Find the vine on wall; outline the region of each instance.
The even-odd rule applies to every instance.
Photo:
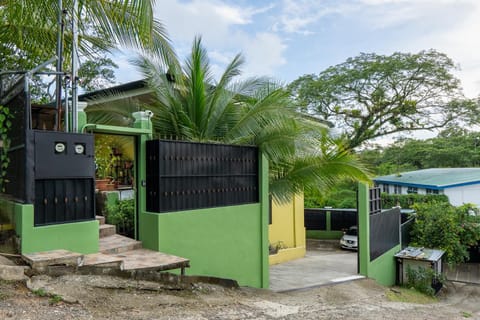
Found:
[[[7,171],[10,161],[8,154],[8,150],[10,147],[10,139],[7,133],[10,131],[12,124],[11,120],[12,116],[8,107],[0,106],[0,191],[3,192],[5,191],[5,184],[8,183],[6,177]]]

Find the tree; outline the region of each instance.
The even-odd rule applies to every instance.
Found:
[[[339,179],[346,178],[368,180],[368,175],[357,158],[327,136],[325,125],[299,114],[289,98],[289,94],[285,89],[265,78],[255,78],[238,81],[234,80],[241,72],[240,68],[244,61],[241,55],[237,55],[226,68],[218,81],[214,80],[206,51],[202,46],[200,38],[195,38],[190,55],[186,60],[181,70],[168,70],[153,57],[142,56],[135,62],[145,77],[153,97],[147,108],[154,112],[153,124],[156,136],[180,140],[254,145],[259,147],[269,160],[270,170],[270,191],[278,201],[288,200],[292,195],[305,189],[327,187]],[[109,117],[108,123],[113,124],[125,120],[115,103],[101,112],[115,114],[118,110],[119,117]],[[98,109],[95,116],[100,116]]]
[[[463,128],[455,127],[451,127],[441,132],[437,137],[424,140],[414,139],[397,139],[394,144],[387,147],[383,147],[373,150],[362,150],[359,154],[360,158],[366,163],[372,164],[376,174],[381,175],[431,168],[460,167],[475,167],[480,166],[480,134],[477,132],[469,132]]]
[[[115,83],[115,73],[114,69],[118,69],[118,65],[113,62],[110,58],[103,57],[95,60],[89,60],[83,63],[79,69],[78,74],[80,81],[79,83],[80,87],[87,91],[90,91],[107,88],[109,86]]]
[[[406,53],[395,53],[389,56],[370,53],[363,53],[338,65],[330,67],[318,75],[305,75],[291,83],[290,89],[293,96],[304,109],[338,125],[343,131],[343,135],[348,141],[348,148],[355,148],[367,141],[390,134],[405,131],[441,128],[477,106],[475,102],[463,99],[460,88],[460,81],[452,74],[456,67],[453,61],[444,54],[432,49],[414,54]]]
[[[436,248],[444,250],[446,262],[452,265],[464,262],[469,259],[468,248],[471,246],[476,245],[480,239],[480,227],[478,217],[469,216],[469,212],[473,209],[467,205],[459,207],[454,207],[445,202],[417,204],[413,207],[416,211],[416,219],[412,233],[412,245],[429,248]]]
[[[78,2],[79,53],[74,53],[90,58],[95,57],[99,52],[103,53],[119,47],[126,47],[144,50],[151,50],[166,61],[172,61],[173,53],[164,27],[153,15],[153,0],[85,0]],[[57,17],[59,10],[58,1],[52,0],[33,1],[25,0],[0,0],[0,42],[20,55],[25,55],[30,58],[40,58],[43,62],[55,55],[55,47],[57,36]],[[73,15],[73,0],[63,0],[64,18],[66,31]],[[72,38],[71,32],[66,32],[64,41],[67,56],[72,53],[69,51]]]

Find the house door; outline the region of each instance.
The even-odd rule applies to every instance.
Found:
[[[137,146],[137,137],[133,135],[118,134],[110,133],[95,133],[95,162],[96,184],[96,214],[105,216],[106,223],[115,225],[117,233],[132,238],[136,238],[137,200],[137,184],[136,180],[137,164],[136,154]]]

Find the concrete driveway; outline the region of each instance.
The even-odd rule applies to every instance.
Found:
[[[364,277],[357,274],[357,252],[341,250],[337,240],[333,241],[325,240],[307,240],[307,252],[305,258],[270,266],[270,290],[278,292],[296,290],[322,285],[363,278]]]

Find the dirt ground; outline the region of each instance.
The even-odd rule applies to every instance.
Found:
[[[71,275],[53,278],[46,276],[34,276],[26,283],[0,281],[0,319],[171,319],[373,319],[480,319],[480,286],[451,283],[440,294],[437,302],[426,304],[391,302],[386,299],[386,292],[390,289],[379,286],[374,281],[366,279],[339,284],[282,293],[274,293],[270,291],[247,288],[231,289],[209,284],[195,284],[184,290],[155,282],[130,280],[108,276],[94,276]]]

